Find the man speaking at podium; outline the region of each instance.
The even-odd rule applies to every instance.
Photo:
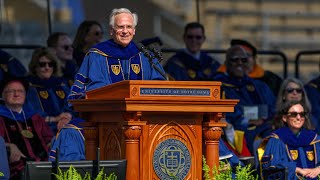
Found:
[[[163,77],[164,71],[157,59],[156,59],[142,46],[139,48],[132,40],[135,33],[136,27],[138,20],[137,14],[125,8],[118,9],[113,9],[110,15],[109,24],[110,27],[109,32],[111,39],[98,44],[91,48],[85,57],[84,61],[75,77],[75,81],[71,89],[69,99],[78,99],[84,97],[86,91],[94,89],[124,80],[162,80],[166,79]]]

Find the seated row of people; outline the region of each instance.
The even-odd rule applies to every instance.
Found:
[[[102,41],[103,37],[103,29],[100,23],[96,21],[92,20],[86,20],[81,23],[77,29],[76,35],[73,41],[71,39],[69,35],[63,32],[56,32],[50,35],[47,40],[47,46],[57,57],[61,66],[63,75],[67,80],[73,80],[74,76],[77,71],[78,67],[80,67],[82,62],[85,55],[92,46]],[[0,49],[0,81],[4,79],[7,74],[15,76],[21,77],[25,75],[27,71],[26,69],[17,58],[4,51]]]
[[[226,68],[225,64],[220,65],[219,61],[213,58],[206,53],[201,51],[201,48],[204,43],[206,38],[205,34],[205,30],[203,25],[197,22],[192,22],[185,25],[183,36],[183,40],[186,46],[183,50],[178,52],[170,58],[168,60],[164,67],[165,70],[170,80],[204,80],[211,81],[214,77],[217,72],[222,73],[226,72]],[[244,49],[248,56],[247,58],[248,62],[246,64],[245,71],[247,75],[251,78],[260,80],[266,83],[272,91],[275,97],[277,96],[282,79],[277,75],[270,71],[264,69],[257,64],[257,48],[247,41],[239,39],[232,39],[229,46],[240,45]]]
[[[47,49],[42,48],[36,50],[33,55],[33,60],[30,64],[32,75],[28,77],[32,89],[30,97],[25,104],[27,93],[24,84],[19,80],[15,80],[4,83],[4,91],[9,93],[3,93],[4,105],[4,113],[0,115],[7,118],[2,127],[1,135],[8,144],[14,144],[12,152],[16,159],[10,161],[11,177],[18,177],[19,169],[23,168],[26,159],[41,160],[47,160],[50,153],[50,159],[53,160],[55,156],[55,147],[60,147],[60,152],[58,155],[60,160],[79,160],[84,159],[84,140],[80,130],[77,126],[70,124],[78,120],[75,116],[71,116],[61,107],[67,99],[69,92],[67,83],[54,75],[58,70],[60,66]],[[137,46],[132,42],[134,28],[137,23],[137,16],[124,8],[113,10],[110,19],[110,26],[112,39],[97,45],[92,49],[85,58],[78,73],[75,77],[75,83],[72,87],[71,95],[76,92],[78,83],[87,78],[84,84],[80,84],[82,88],[80,93],[84,93],[88,90],[126,79],[155,79],[164,80],[160,73],[151,68],[149,61],[139,50]],[[113,76],[109,75],[114,71],[110,68],[117,64],[106,64],[106,57],[111,61],[118,62],[119,66],[124,68],[122,72],[118,73]],[[55,138],[51,141],[53,134],[46,122],[57,121],[57,126],[52,129],[57,128],[58,132]],[[16,136],[20,140],[14,143],[10,143],[12,139],[11,135]],[[14,106],[17,110],[7,104],[13,99]],[[37,112],[32,110],[41,110],[41,113],[45,114],[46,119]],[[154,63],[162,70],[160,65],[155,59]],[[58,48],[58,43],[53,43],[52,47]],[[122,29],[122,23],[130,23]],[[130,59],[133,59],[132,65],[128,64]],[[17,162],[19,163],[15,169],[13,164]],[[124,32],[128,38],[122,38]],[[132,70],[132,68],[138,66],[138,69]],[[14,133],[10,131],[22,132],[20,133]],[[105,73],[108,68],[110,73]],[[124,59],[120,63],[118,59]],[[106,56],[107,54],[112,55],[112,57]],[[33,116],[37,119],[32,121]],[[49,152],[49,146],[51,146],[51,151]],[[9,128],[10,134],[7,133]],[[62,123],[61,127],[58,123]],[[33,121],[38,123],[37,125]]]
[[[35,161],[44,160],[54,160],[56,156],[55,152],[56,148],[60,148],[59,160],[81,160],[85,159],[84,148],[84,138],[79,128],[73,124],[78,124],[79,119],[72,117],[71,113],[65,111],[64,106],[66,102],[74,76],[78,69],[73,58],[73,49],[71,46],[71,40],[66,33],[53,33],[49,38],[47,42],[49,48],[39,48],[34,51],[29,66],[29,72],[26,77],[26,71],[17,74],[16,70],[1,68],[6,76],[2,79],[3,89],[10,89],[2,94],[4,104],[0,113],[0,117],[6,118],[2,125],[1,135],[4,139],[9,150],[10,173],[11,179],[20,178],[22,169],[26,161],[31,160]],[[11,67],[13,62],[16,62],[14,66],[19,67],[16,64],[23,66],[19,61],[12,59],[6,65]]]
[[[284,81],[272,72],[263,70],[256,62],[257,54],[256,48],[246,41],[235,39],[230,42],[231,48],[227,50],[225,63],[218,68],[213,64],[220,64],[206,54],[200,51],[202,45],[205,39],[204,27],[198,23],[190,23],[185,26],[185,30],[183,36],[186,48],[169,59],[165,67],[166,72],[171,80],[214,80],[222,82],[222,94],[223,98],[234,99],[240,99],[240,102],[236,105],[234,113],[226,113],[226,123],[228,124],[224,131],[223,137],[228,147],[238,156],[248,156],[256,154],[256,149],[261,139],[266,138],[276,129],[280,127],[278,123],[282,121],[282,115],[277,118],[276,113],[284,104],[295,100],[305,104],[305,111],[308,112],[312,111],[311,117],[312,127],[315,132],[319,132],[319,120],[317,115],[320,111],[316,107],[320,107],[318,104],[318,98],[313,98],[319,95],[319,83],[315,80],[311,81],[306,87],[309,97],[315,105],[315,108],[311,108],[307,95],[302,82],[294,78],[289,78]]]
[[[236,45],[227,50],[225,63],[226,67],[226,73],[217,74],[214,78],[214,80],[222,82],[221,90],[222,92],[222,98],[231,99],[240,99],[239,103],[235,107],[233,113],[226,113],[226,120],[229,125],[225,129],[226,139],[232,147],[236,147],[235,144],[242,144],[242,142],[236,142],[234,140],[245,139],[249,150],[253,155],[253,144],[256,137],[260,137],[264,138],[272,132],[270,120],[271,121],[275,114],[275,98],[273,94],[266,84],[261,81],[252,79],[247,76],[245,72],[248,56],[245,50],[240,46]],[[239,148],[237,151],[240,152]]]
[[[0,136],[4,138],[6,144],[9,148],[10,174],[12,178],[19,178],[26,161],[43,161],[48,160],[50,149],[51,153],[50,159],[52,160],[56,157],[54,153],[56,148],[59,147],[60,151],[59,157],[63,160],[78,160],[85,159],[84,154],[84,139],[79,128],[71,124],[58,126],[58,133],[55,138],[53,132],[41,114],[30,106],[25,104],[28,87],[28,83],[22,79],[12,78],[5,81],[1,90],[3,101],[3,105],[0,105]]]
[[[250,155],[255,153],[254,144],[257,137],[265,138],[272,133],[272,120],[275,116],[275,95],[264,82],[250,78],[248,74],[254,70],[248,70],[250,64],[258,70],[255,60],[250,61],[256,54],[255,50],[236,41],[227,51],[224,71],[222,66],[207,56],[199,52],[201,45],[205,39],[204,30],[199,24],[193,23],[186,27],[184,36],[185,42],[189,44],[186,51],[176,56],[175,60],[169,61],[165,68],[172,78],[176,80],[214,80],[222,82],[222,94],[224,98],[240,99],[240,102],[236,105],[234,113],[227,113],[226,118],[225,141],[232,151],[241,155]],[[52,142],[53,151],[50,152],[50,159],[55,157],[55,147],[65,147],[61,154],[68,154],[68,150],[73,154],[72,159],[84,159],[83,143],[79,143],[75,145],[66,144],[64,140],[68,132],[79,135],[71,142],[83,142],[83,138],[79,128],[69,123],[77,122],[70,112],[65,112],[64,106],[70,91],[67,80],[54,76],[61,66],[48,49],[42,48],[35,51],[29,67],[32,75],[27,78],[30,83],[30,91],[26,92],[24,83],[16,80],[4,84],[8,93],[3,93],[4,104],[3,108],[4,114],[0,116],[11,118],[12,124],[8,123],[1,136],[9,143],[9,135],[4,132],[15,130],[22,133],[11,133],[19,137],[21,145],[17,148],[13,148],[13,152],[18,152],[16,161],[26,157],[37,159],[46,159],[49,151],[48,144]],[[164,80],[160,73],[154,70],[149,63],[148,59],[143,55],[132,41],[137,23],[136,16],[126,9],[117,9],[110,15],[110,34],[112,39],[94,46],[88,53],[75,77],[75,82],[71,89],[70,100],[84,97],[86,91],[123,80],[145,79]],[[71,42],[67,38],[63,38],[64,34],[61,34],[47,42],[51,48],[61,48]],[[287,87],[283,90],[289,93],[299,93],[303,87],[290,89]],[[33,115],[39,120],[42,128],[36,128],[32,120]],[[18,104],[14,101],[17,110],[10,106],[10,98],[19,100]],[[27,149],[30,143],[42,144],[42,147],[37,146]],[[180,56],[191,61],[184,62],[177,60]],[[62,67],[66,70],[70,70],[67,65],[67,60]],[[263,73],[250,73],[262,78]],[[57,137],[51,141],[52,135],[58,131]],[[222,67],[219,74],[214,73],[218,67]],[[45,122],[49,123],[54,133],[50,133],[49,127]],[[154,63],[162,70],[160,64],[155,59]],[[130,23],[123,28],[121,22]],[[39,129],[44,129],[49,131],[38,133]],[[36,112],[26,110],[31,106]],[[59,44],[59,39],[66,44]],[[136,66],[141,67],[136,72]],[[247,150],[243,147],[247,143]],[[25,104],[25,96],[28,96]],[[58,49],[55,50],[57,57]],[[72,49],[68,47],[66,51]],[[206,57],[204,61],[200,59]],[[21,164],[16,168],[21,168]],[[59,124],[50,124],[54,122]]]
[[[302,82],[295,78],[288,78],[281,84],[277,98],[277,101],[266,84],[261,81],[249,78],[245,71],[245,67],[248,62],[246,55],[245,49],[237,45],[233,45],[227,51],[225,64],[226,68],[226,72],[221,74],[217,74],[214,79],[222,82],[222,93],[223,97],[233,99],[239,99],[240,101],[235,107],[235,113],[226,113],[227,126],[224,130],[225,134],[225,140],[230,144],[229,148],[240,155],[248,155],[242,145],[246,142],[250,153],[256,155],[256,153],[265,148],[266,152],[259,155],[263,159],[259,159],[263,169],[270,167],[288,167],[289,179],[297,179],[300,175],[307,179],[316,179],[320,172],[318,168],[319,164],[317,160],[318,138],[319,129],[318,122],[319,120],[312,110],[309,100],[313,98],[313,94],[307,94]],[[264,142],[268,139],[274,140],[278,143],[271,141],[264,147],[265,143],[261,145],[259,151],[257,151],[260,141],[259,139],[264,139]],[[311,84],[316,82],[312,81],[305,87],[311,89]],[[245,136],[245,141],[240,137]],[[237,147],[241,147],[240,151]],[[297,109],[296,104],[299,104]],[[302,124],[306,121],[304,126]]]

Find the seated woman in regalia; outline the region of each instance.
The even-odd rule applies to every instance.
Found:
[[[288,175],[288,179],[292,180],[301,178],[309,180],[314,179],[318,179],[317,177],[320,173],[320,158],[319,154],[320,146],[320,139],[316,132],[313,129],[309,117],[309,112],[306,112],[306,106],[302,102],[294,101],[284,103],[279,112],[279,116],[282,117],[281,127],[273,132],[260,146],[258,151],[264,149],[264,153],[260,158],[260,166],[263,170],[271,167],[280,168],[287,168]]]
[[[29,74],[27,78],[29,82],[29,89],[27,95],[27,105],[31,107],[36,111],[40,113],[45,117],[46,121],[55,135],[58,130],[59,125],[61,127],[66,124],[72,119],[72,115],[70,113],[64,112],[64,106],[66,102],[67,97],[70,91],[67,80],[61,77],[61,71],[58,59],[53,53],[46,48],[39,48],[33,52],[31,61],[29,65]]]

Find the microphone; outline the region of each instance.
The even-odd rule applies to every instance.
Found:
[[[142,53],[148,58],[149,62],[152,67],[153,68],[158,72],[167,80],[168,80],[167,77],[163,71],[156,65],[155,64],[153,61],[154,57],[150,54],[149,50],[145,48],[143,44],[139,43],[138,42],[137,46]]]
[[[160,62],[164,60],[162,55],[161,51],[156,48],[157,47],[151,46],[152,47],[148,48],[152,53],[153,51],[153,53],[155,56],[159,61]]]
[[[150,53],[149,50],[146,49],[142,43],[138,43],[137,45],[138,49],[149,59],[150,62],[150,58],[152,62],[153,57],[154,58]]]

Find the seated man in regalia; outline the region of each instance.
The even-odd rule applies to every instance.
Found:
[[[57,147],[60,149],[59,157],[61,161],[68,160],[81,160],[85,159],[84,150],[84,139],[80,131],[80,129],[71,124],[67,124],[58,128],[59,132],[53,140],[53,134],[50,128],[45,121],[45,118],[40,115],[41,114],[28,108],[30,106],[25,106],[26,93],[28,85],[24,80],[16,78],[10,78],[2,84],[1,93],[2,95],[3,105],[0,105],[0,134],[4,139],[9,151],[9,162],[11,179],[21,179],[21,173],[25,165],[26,161],[47,161],[49,156],[50,147],[52,146],[50,154],[50,160],[54,160],[57,155],[54,153]]]
[[[22,79],[8,79],[4,84],[2,90],[2,96],[4,105],[0,105],[0,134],[4,139],[9,150],[9,161],[11,179],[19,179],[21,175],[21,172],[27,160],[40,161],[44,161],[48,159],[48,153],[50,144],[53,134],[43,118],[38,114],[30,110],[23,107],[25,101],[27,84]]]

